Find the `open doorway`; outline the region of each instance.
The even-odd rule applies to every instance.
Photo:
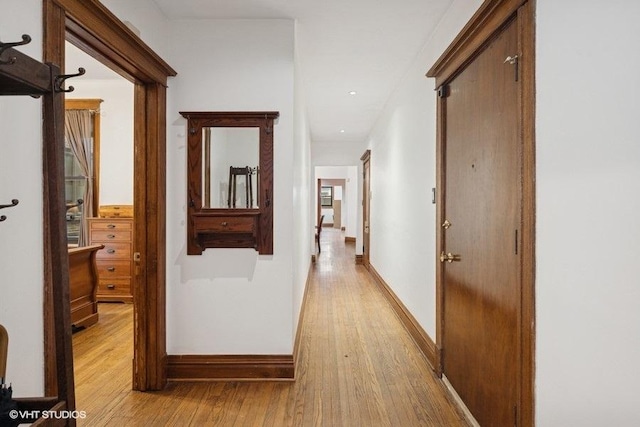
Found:
[[[316,225],[323,218],[322,225],[325,230],[330,229],[340,234],[345,243],[354,244],[357,236],[358,210],[358,171],[357,166],[315,166],[315,175],[316,190],[315,199],[315,207]]]
[[[65,194],[67,209],[66,219],[70,262],[71,316],[73,331],[73,354],[77,397],[81,402],[84,397],[81,390],[90,389],[89,382],[111,381],[119,377],[126,385],[131,383],[129,367],[133,356],[133,253],[132,238],[135,232],[133,217],[134,137],[134,85],[112,70],[70,43],[65,42],[65,70],[85,69],[86,73],[74,80],[74,90],[65,96]],[[109,359],[100,356],[109,353]],[[83,261],[91,264],[83,267]],[[120,371],[124,369],[127,379]]]
[[[176,75],[175,71],[150,48],[140,40],[136,34],[98,1],[70,0],[63,2],[44,0],[44,61],[56,64],[65,64],[65,39],[103,62],[134,84],[134,219],[138,225],[133,233],[132,242],[134,257],[133,298],[136,302],[133,327],[134,343],[132,388],[141,391],[162,389],[166,383],[165,269],[166,259],[165,239],[166,183],[166,97],[167,77]],[[57,386],[55,378],[56,354],[53,343],[56,332],[51,324],[53,309],[50,280],[45,274],[45,391],[47,395],[57,395]],[[45,110],[44,122],[59,128],[64,127],[64,119]],[[45,266],[52,254],[45,253]],[[50,238],[45,231],[45,247]],[[48,192],[48,182],[43,191]]]

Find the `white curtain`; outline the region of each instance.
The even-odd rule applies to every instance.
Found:
[[[80,224],[79,239],[78,246],[86,246],[88,243],[88,225],[86,220],[87,216],[92,215],[93,209],[93,169],[91,153],[92,153],[92,114],[90,110],[66,110],[65,115],[65,138],[76,158],[79,164],[82,174],[85,179],[85,187],[82,210],[82,218]]]

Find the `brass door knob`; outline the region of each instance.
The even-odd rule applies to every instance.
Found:
[[[440,255],[440,262],[443,263],[446,261],[450,263],[454,261],[461,261],[461,256],[457,254],[452,254],[451,252],[447,253],[446,254],[443,250]]]

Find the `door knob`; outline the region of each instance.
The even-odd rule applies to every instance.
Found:
[[[454,261],[459,261],[461,260],[461,256],[457,254],[452,254],[451,252],[447,253],[446,254],[443,250],[440,255],[440,262],[443,263],[446,261],[450,263]]]

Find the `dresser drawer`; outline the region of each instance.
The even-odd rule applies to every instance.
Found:
[[[133,205],[101,205],[99,208],[99,216],[103,218],[129,218],[133,217]]]
[[[97,229],[91,229],[91,241],[94,242],[124,241],[129,242],[132,240],[132,230],[120,229],[109,230]]]
[[[131,258],[131,244],[129,243],[105,242],[104,244],[105,248],[97,252],[97,260],[115,260],[113,259],[130,260]]]
[[[108,279],[120,277],[127,277],[131,276],[131,261],[127,260],[103,260],[105,259],[96,261],[97,267],[98,277],[102,279]]]
[[[254,217],[243,217],[231,216],[227,217],[221,216],[219,217],[198,217],[194,218],[194,229],[197,234],[202,233],[254,233],[255,224]]]
[[[133,269],[132,252],[132,243],[134,231],[133,226],[133,218],[88,218],[90,241],[104,245],[103,249],[97,252],[96,259],[98,282],[97,297],[98,301],[110,301],[133,302],[131,285]]]
[[[90,230],[109,230],[113,231],[122,230],[132,230],[132,219],[123,220],[101,219],[90,219]]]
[[[131,295],[131,279],[106,279],[100,278],[98,286],[98,298],[104,295],[106,296],[113,295]]]

